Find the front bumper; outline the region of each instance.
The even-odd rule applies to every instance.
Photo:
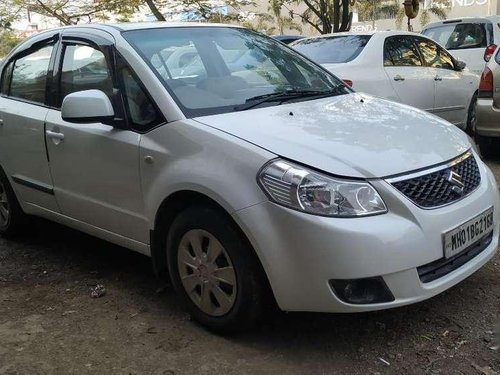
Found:
[[[266,202],[238,211],[233,215],[255,248],[267,274],[277,302],[281,309],[287,311],[352,312],[384,309],[414,303],[431,297],[442,292],[466,278],[483,266],[495,254],[498,244],[500,207],[497,187],[493,175],[483,163],[479,162],[482,182],[477,190],[462,200],[448,206],[431,210],[420,209],[383,180],[372,182],[383,198],[389,210],[387,214],[369,217],[346,219],[320,217],[288,209],[270,202]],[[493,205],[495,210],[493,238],[491,242],[483,251],[459,268],[434,281],[422,284],[417,272],[418,267],[443,258],[442,234],[479,214]],[[333,293],[328,281],[332,279],[355,279],[381,276],[396,299],[392,302],[360,305],[356,305],[343,302]]]
[[[477,103],[476,110],[477,122],[476,127],[476,131],[479,135],[489,137],[500,137],[500,109],[494,107],[493,103],[493,99],[489,98],[478,98]]]

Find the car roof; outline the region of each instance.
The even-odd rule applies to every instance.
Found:
[[[54,28],[33,35],[39,35],[49,33],[60,30],[65,30],[87,28],[104,30],[105,31],[126,31],[146,29],[164,28],[195,27],[210,27],[233,28],[243,28],[238,25],[233,25],[213,23],[183,22],[137,22],[135,23],[123,23],[109,24],[95,23],[71,25]]]
[[[388,30],[386,31],[377,31],[355,32],[344,32],[328,34],[301,39],[298,42],[298,43],[309,40],[334,38],[341,36],[370,36],[379,35],[384,37],[388,36],[401,35],[416,35],[420,36],[422,35],[414,32],[400,31]]]
[[[128,23],[112,24],[102,25],[105,26],[110,26],[123,31],[137,30],[144,29],[158,28],[193,27],[220,27],[241,28],[241,26],[224,24],[212,23],[185,22],[139,22],[137,23]]]
[[[437,26],[448,24],[461,23],[467,23],[488,22],[495,23],[500,22],[500,16],[496,15],[491,16],[484,16],[464,17],[456,18],[439,21],[433,22],[426,25],[423,30]]]

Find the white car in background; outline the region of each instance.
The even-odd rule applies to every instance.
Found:
[[[498,45],[500,45],[500,16],[488,16],[484,17],[467,17],[459,19],[453,19],[431,23],[425,26],[422,31],[423,34],[432,39],[444,47],[456,58],[466,62],[469,70],[480,75],[485,67],[485,62],[488,62]]]
[[[471,127],[475,119],[475,104],[480,77],[465,69],[465,64],[454,59],[446,50],[430,39],[414,33],[389,31],[357,34],[345,33],[303,39],[292,44],[292,48],[321,65],[358,91],[400,102],[438,115],[464,130]]]

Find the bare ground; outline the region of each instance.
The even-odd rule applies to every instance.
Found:
[[[500,256],[461,284],[438,296],[422,303],[389,311],[349,315],[319,314],[280,314],[253,332],[231,337],[215,336],[189,320],[169,285],[154,278],[148,258],[66,228],[40,220],[36,222],[35,234],[16,241],[0,239],[0,374],[329,374],[469,374],[500,375],[500,353],[494,349],[493,327],[500,309]],[[102,298],[91,298],[89,289],[103,283],[107,292]],[[489,162],[491,166],[500,181],[500,162]]]

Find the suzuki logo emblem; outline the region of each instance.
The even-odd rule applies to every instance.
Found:
[[[452,185],[451,190],[458,195],[462,195],[464,190],[464,184],[462,181],[462,177],[457,173],[451,170],[450,170],[447,177],[447,181]]]

